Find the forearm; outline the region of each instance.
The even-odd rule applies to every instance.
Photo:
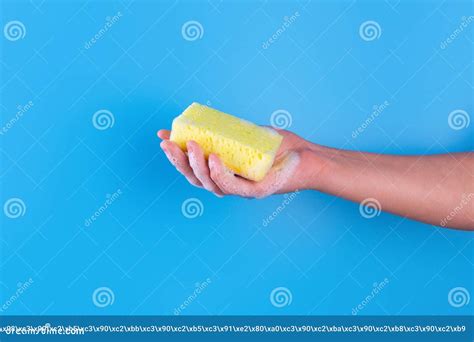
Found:
[[[308,176],[310,182],[305,187],[342,197],[357,202],[361,202],[368,198],[374,198],[379,202],[383,210],[432,224],[463,229],[474,229],[474,153],[461,153],[441,155],[421,156],[404,156],[386,155],[339,150],[316,145],[312,145],[309,152],[305,153],[305,165],[316,165],[316,172]],[[309,173],[311,168],[305,168]]]
[[[199,145],[192,141],[188,142],[187,156],[176,143],[169,141],[170,132],[165,130],[157,133],[162,140],[161,146],[170,161],[188,180],[191,184],[202,187],[219,195],[235,195],[246,197],[260,198],[276,193],[285,193],[297,190],[310,189],[321,191],[358,202],[363,202],[367,199],[375,199],[383,210],[432,224],[456,228],[474,230],[474,153],[464,153],[424,156],[400,156],[376,154],[334,149],[314,144],[288,131],[279,130],[283,140],[276,157],[276,161],[263,180],[258,182],[251,181],[238,176],[228,169],[216,154],[210,154],[207,161]]]

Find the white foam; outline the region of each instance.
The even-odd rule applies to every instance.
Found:
[[[257,196],[257,198],[262,198],[276,193],[283,188],[284,185],[287,184],[290,179],[294,174],[300,161],[299,155],[295,152],[291,152],[281,159],[274,167],[269,176],[269,180],[272,182],[264,189],[262,193]]]

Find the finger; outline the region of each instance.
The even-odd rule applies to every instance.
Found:
[[[163,140],[169,140],[170,136],[170,131],[168,130],[162,129],[158,131],[157,134],[158,137]]]
[[[232,194],[241,196],[246,197],[259,197],[260,188],[257,184],[251,181],[235,176],[231,171],[227,169],[217,155],[213,154],[209,155],[209,160],[210,174],[211,178],[225,194]]]
[[[293,184],[296,182],[293,178],[296,170],[300,161],[299,155],[295,152],[290,153],[286,153],[277,160],[275,162],[271,169],[268,173],[265,178],[261,183],[261,185],[264,185],[264,189],[261,194],[261,198],[275,193],[287,192],[286,186],[291,179],[293,179]]]
[[[204,187],[206,189],[218,195],[222,196],[223,194],[219,187],[213,182],[210,176],[210,171],[203,152],[199,145],[195,141],[190,141],[187,143],[187,147],[189,159],[189,163],[194,172],[195,175]]]
[[[188,159],[183,151],[182,151],[177,144],[168,140],[163,140],[160,145],[169,160],[171,164],[175,166],[179,172],[183,174],[189,182],[195,186],[202,187],[202,183],[198,180],[190,166]]]

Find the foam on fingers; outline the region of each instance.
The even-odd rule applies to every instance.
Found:
[[[189,182],[193,185],[197,187],[202,187],[202,183],[199,180],[194,174],[192,169],[189,164],[188,159],[183,151],[174,143],[170,141],[166,140],[162,142],[161,141],[160,145],[166,156],[170,162],[180,173],[184,175]]]
[[[278,192],[280,190],[287,184],[294,175],[300,162],[300,157],[297,152],[290,152],[284,156],[276,163],[267,177],[263,191],[256,197],[260,198],[265,197]]]
[[[205,189],[214,193],[218,196],[221,196],[221,192],[217,185],[211,180],[209,168],[204,155],[198,144],[193,141],[189,141],[187,144],[189,163],[196,177],[203,185]]]
[[[215,155],[210,155],[209,160],[210,167],[211,171],[211,177],[224,193],[228,194],[237,195],[244,197],[257,197],[255,196],[257,189],[257,182],[251,181],[237,176],[223,164],[221,160]]]

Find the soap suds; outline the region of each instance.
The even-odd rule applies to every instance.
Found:
[[[177,159],[170,154],[167,150],[164,150],[164,152],[166,156],[171,163],[172,165],[176,167],[177,165]]]
[[[200,169],[195,153],[188,153],[188,156],[191,168],[192,168],[197,178],[201,180],[205,179],[205,174],[202,169],[201,167]]]
[[[212,180],[210,176],[210,173],[206,172],[208,167],[205,161],[203,165],[199,165],[198,159],[196,156],[196,152],[194,147],[188,148],[189,152],[187,153],[190,165],[197,179],[202,183],[204,188],[209,191],[213,192],[217,197],[224,197],[219,193],[221,192],[219,188]],[[201,157],[204,159],[204,156]]]
[[[283,187],[289,180],[293,175],[300,161],[299,155],[295,152],[291,152],[279,161],[274,167],[269,176],[270,183],[263,192],[255,197],[262,198],[268,196],[275,193]]]
[[[281,189],[289,180],[293,175],[300,161],[299,155],[295,152],[291,152],[278,161],[267,176],[262,182],[255,182],[243,179],[236,175],[221,162],[223,175],[215,180],[226,193],[239,195],[245,197],[249,197],[262,198],[275,193]],[[212,169],[215,166],[211,166]]]

